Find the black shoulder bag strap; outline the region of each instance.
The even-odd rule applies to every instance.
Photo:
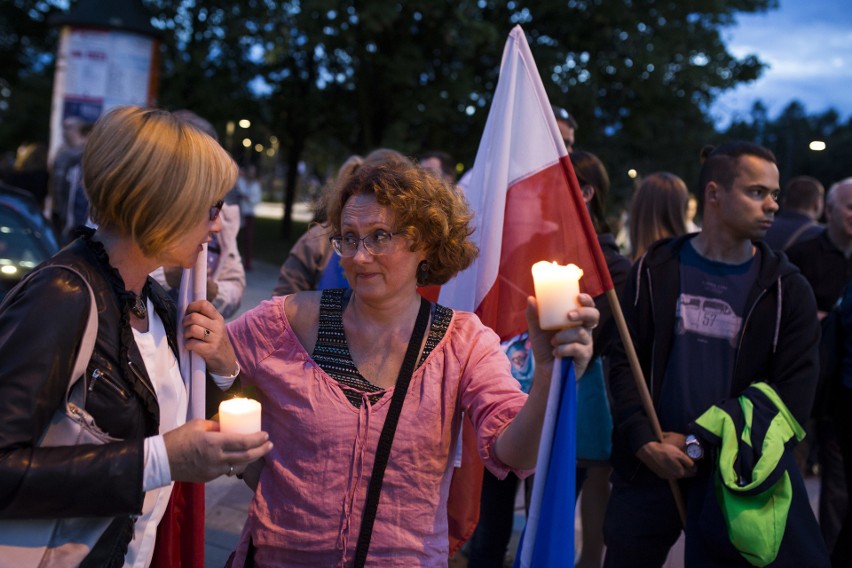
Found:
[[[426,299],[421,298],[421,306],[395,386],[391,402],[378,443],[359,534],[354,562],[355,568],[362,568],[365,564],[380,496],[383,479],[400,414],[420,349],[428,321],[431,305]]]

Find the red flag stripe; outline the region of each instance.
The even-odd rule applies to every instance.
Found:
[[[496,331],[502,340],[510,338],[525,330],[526,324],[524,315],[527,296],[534,295],[531,267],[536,262],[543,260],[563,264],[574,263],[585,271],[581,283],[583,292],[596,296],[613,287],[598,240],[587,211],[570,161],[567,155],[552,165],[514,184],[508,190],[505,211],[500,264],[497,279],[476,311],[484,323]]]

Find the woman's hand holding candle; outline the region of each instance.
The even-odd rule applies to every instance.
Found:
[[[542,329],[549,330],[563,329],[578,324],[569,319],[568,314],[578,307],[579,281],[583,274],[583,270],[573,264],[562,266],[556,263],[542,261],[535,263],[532,267],[536,298],[538,303],[540,324]]]
[[[245,398],[232,398],[221,402],[219,406],[219,413],[220,431],[224,433],[231,433],[252,434],[261,430],[261,404],[256,400]]]
[[[532,273],[535,285],[536,297],[531,299],[527,311],[527,318],[537,367],[541,364],[550,364],[555,357],[573,357],[577,377],[581,377],[591,358],[592,350],[590,330],[597,326],[599,315],[590,296],[579,293],[579,281],[584,272],[573,263],[565,266],[543,261],[532,265]],[[560,330],[555,333],[546,334],[543,330]]]
[[[220,432],[218,423],[208,420],[195,419],[163,435],[163,441],[168,456],[171,479],[175,481],[206,482],[220,476],[241,474],[249,464],[261,458],[273,448],[267,433],[259,431],[249,434]]]
[[[536,368],[535,382],[545,377],[549,381],[551,365],[556,357],[573,357],[576,375],[579,380],[591,360],[593,350],[591,330],[597,325],[600,314],[594,306],[594,301],[589,295],[581,293],[577,297],[578,306],[566,314],[570,326],[555,331],[542,329],[539,323],[540,309],[536,297],[528,297],[526,316]]]

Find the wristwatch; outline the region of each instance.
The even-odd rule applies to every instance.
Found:
[[[691,434],[686,437],[685,442],[685,452],[691,459],[695,460],[699,460],[703,458],[704,454],[704,450],[699,441],[694,435]]]

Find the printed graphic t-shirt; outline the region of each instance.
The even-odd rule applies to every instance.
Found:
[[[680,253],[680,292],[677,303],[674,340],[662,386],[659,414],[662,430],[686,433],[688,424],[712,405],[729,397],[736,351],[742,327],[748,292],[756,278],[759,265],[758,251],[748,262],[737,265],[727,264],[706,259],[688,241]]]

